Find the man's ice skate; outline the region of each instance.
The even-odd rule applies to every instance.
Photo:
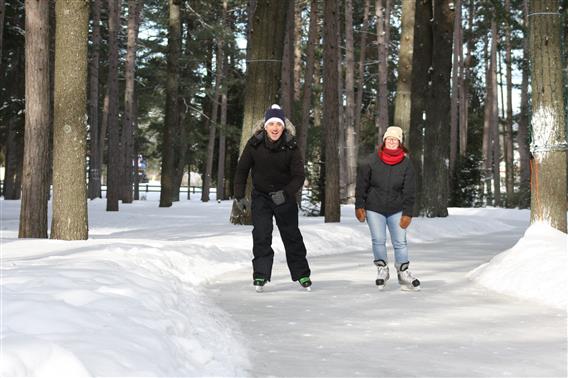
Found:
[[[267,282],[266,279],[262,278],[257,278],[253,280],[253,284],[256,290],[256,292],[260,293],[264,291],[264,286],[266,283]]]
[[[375,260],[374,263],[376,265],[378,274],[377,273],[377,278],[375,282],[377,286],[380,290],[384,289],[386,283],[390,276],[388,267],[385,261],[383,260]]]
[[[400,265],[400,267],[397,263],[398,280],[402,290],[415,291],[420,291],[420,281],[410,273],[409,269],[408,271],[409,261]]]
[[[312,283],[311,279],[308,277],[301,277],[298,281],[303,288],[307,291],[311,291],[311,287]]]

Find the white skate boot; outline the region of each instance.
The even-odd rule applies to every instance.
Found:
[[[408,271],[409,262],[400,264],[396,264],[398,275],[398,281],[401,286],[401,290],[418,291],[420,290],[420,281],[410,273],[409,269]]]
[[[389,269],[385,261],[383,260],[375,260],[374,263],[376,265],[377,269],[377,278],[375,282],[377,286],[380,290],[383,290],[387,281],[389,278]]]

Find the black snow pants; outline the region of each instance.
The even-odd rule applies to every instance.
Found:
[[[283,204],[278,206],[274,204],[271,198],[266,194],[253,190],[252,197],[253,245],[253,278],[263,278],[270,281],[274,256],[274,252],[272,248],[273,216],[275,219],[285,248],[287,264],[293,281],[297,281],[301,277],[310,276],[310,269],[306,257],[306,249],[298,225],[298,207],[294,199],[289,199]]]

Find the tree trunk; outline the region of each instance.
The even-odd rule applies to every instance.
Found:
[[[50,102],[49,41],[49,3],[26,0],[25,4],[26,20],[25,49],[26,59],[25,102],[26,106],[22,190],[19,230],[19,238],[47,238],[47,213],[49,189],[48,175],[49,171]]]
[[[121,185],[122,166],[122,150],[120,140],[120,126],[118,120],[118,85],[119,43],[118,39],[120,28],[120,18],[121,0],[108,0],[108,12],[109,34],[108,39],[109,61],[107,86],[108,104],[108,116],[107,120],[108,134],[107,179],[107,211],[118,211]]]
[[[370,0],[365,0],[364,7],[363,24],[362,24],[360,44],[360,52],[358,66],[357,92],[356,96],[355,115],[355,121],[354,121],[356,137],[355,150],[355,156],[358,157],[358,148],[360,137],[362,104],[364,90],[365,68],[367,41],[367,37],[369,26]]]
[[[496,95],[493,93],[492,76],[492,69],[490,63],[490,54],[488,51],[489,40],[485,40],[485,74],[487,90],[484,107],[484,121],[482,147],[483,167],[484,194],[486,198],[485,203],[488,205],[493,205],[493,199],[491,194],[492,190],[491,185],[491,174],[492,160],[493,156],[491,147],[492,145],[492,126],[493,122],[492,117],[492,111],[493,97]]]
[[[221,99],[219,141],[218,169],[217,180],[217,186],[216,199],[219,201],[225,199],[225,171],[226,149],[226,139],[227,117],[227,89],[224,85],[221,94]],[[228,63],[225,58],[225,63],[223,66],[223,77],[227,77],[228,71]]]
[[[338,27],[337,5],[336,0],[327,0],[324,4],[324,23],[326,26],[324,31],[324,103],[323,122],[325,126],[325,222],[340,222],[339,159],[337,148],[339,133],[338,127],[339,113],[339,99],[337,91],[338,73],[338,50],[339,46],[337,45]]]
[[[563,82],[561,46],[561,17],[558,0],[540,0],[530,2],[529,34],[532,92],[532,136],[531,151],[534,156],[532,174],[531,223],[542,222],[563,232],[567,233],[566,204],[566,148],[565,115],[563,91]]]
[[[528,0],[523,0],[524,24],[523,47],[522,74],[520,114],[518,126],[517,141],[519,151],[520,169],[520,180],[518,204],[519,208],[529,208],[531,195],[530,180],[529,141],[529,100],[528,95],[529,73],[529,43],[528,28],[529,24],[528,19]]]
[[[308,2],[305,0],[295,0],[294,23],[295,23],[294,38],[294,65],[293,80],[294,84],[293,97],[293,108],[294,114],[290,114],[290,118],[296,120],[296,115],[301,97],[301,83],[302,61],[302,44],[301,46],[303,26],[302,25],[302,11],[304,6]]]
[[[207,152],[207,160],[205,173],[203,183],[202,198],[200,199],[204,202],[208,202],[210,199],[210,191],[212,175],[213,163],[215,148],[216,130],[218,126],[218,118],[220,103],[221,92],[223,76],[224,53],[224,40],[222,36],[217,38],[216,69],[215,86],[212,104],[212,109],[209,127],[209,136]]]
[[[345,97],[346,99],[344,125],[345,133],[345,149],[346,171],[346,194],[345,199],[347,203],[354,203],[355,197],[356,172],[357,166],[357,157],[355,152],[356,137],[354,121],[355,105],[355,97],[354,88],[355,84],[354,73],[355,69],[354,56],[353,27],[353,7],[352,0],[346,0],[345,5],[345,34],[346,38],[345,61]]]
[[[318,0],[311,0],[310,7],[310,17],[308,37],[306,56],[306,63],[302,101],[302,112],[301,121],[298,127],[298,144],[305,162],[306,159],[306,154],[308,134],[310,123],[310,111],[312,104],[312,85],[315,73],[315,50],[316,40],[319,40],[318,21]]]
[[[58,0],[56,4],[56,41],[55,70],[53,172],[53,210],[51,232],[51,239],[76,240],[84,240],[88,238],[87,189],[85,177],[86,171],[86,99],[88,55],[88,37],[89,5],[88,1]]]
[[[249,43],[250,47],[247,68],[244,101],[243,125],[240,144],[240,154],[251,136],[255,123],[262,118],[265,111],[271,104],[275,103],[279,92],[279,85],[281,74],[281,63],[286,22],[281,15],[286,14],[287,5],[285,1],[257,0]],[[241,214],[236,206],[232,207],[231,220],[232,224],[252,224],[250,212],[246,215]],[[246,194],[246,198],[250,199],[252,184],[249,176]]]
[[[425,215],[423,198],[422,179],[423,175],[424,145],[424,130],[426,121],[427,101],[430,95],[432,82],[430,67],[432,63],[433,43],[432,29],[430,23],[433,16],[431,0],[417,2],[416,7],[414,33],[414,46],[412,60],[412,88],[410,129],[408,137],[408,146],[410,151],[416,174],[416,197],[415,202],[414,215]]]
[[[446,162],[449,158],[449,132],[448,128],[450,108],[450,82],[452,59],[452,48],[454,15],[449,5],[450,0],[444,0],[436,3],[437,5],[434,9],[434,19],[432,24],[433,42],[432,68],[433,72],[431,94],[428,99],[427,124],[425,131],[425,140],[423,186],[425,216],[430,217],[445,217],[449,214],[447,210],[448,198],[448,167]]]
[[[92,7],[92,38],[91,55],[89,63],[89,80],[90,84],[89,99],[89,132],[90,136],[89,153],[89,170],[88,199],[101,198],[101,160],[100,143],[101,135],[99,125],[99,69],[101,36],[100,29],[101,7],[101,0],[94,0],[91,5]]]
[[[159,207],[171,207],[174,194],[174,178],[175,174],[174,161],[174,156],[175,134],[179,124],[178,94],[179,92],[179,62],[181,47],[181,26],[180,7],[179,2],[173,0],[169,0],[168,52],[167,57],[167,71],[166,100],[165,119],[162,140],[161,190]]]
[[[225,199],[225,168],[226,146],[227,100],[228,85],[224,82],[228,80],[228,60],[227,53],[225,50],[225,44],[221,44],[220,47],[224,50],[220,52],[220,56],[223,60],[221,67],[218,68],[222,70],[221,77],[225,79],[220,88],[220,95],[221,97],[220,112],[219,145],[218,158],[217,181],[216,196],[217,201]],[[229,32],[233,32],[233,31],[228,23],[228,16],[227,12],[228,4],[228,0],[223,0],[223,12],[224,28]]]
[[[5,16],[5,0],[0,0],[0,62],[2,61],[2,57],[3,39],[4,22]]]
[[[5,70],[3,74],[11,79],[6,83],[7,103],[7,123],[5,156],[6,160],[6,168],[4,178],[3,193],[5,200],[18,200],[21,196],[21,190],[23,167],[24,139],[24,121],[25,76],[25,43],[23,37],[13,51],[13,57],[10,67],[1,67]],[[13,17],[13,25],[20,30],[24,30],[25,27],[24,12]]]
[[[494,206],[501,206],[500,185],[500,161],[501,156],[499,127],[500,125],[498,113],[498,103],[497,70],[497,41],[498,37],[495,17],[494,19],[493,17],[491,30],[492,42],[490,56],[491,61],[490,66],[490,84],[492,87],[492,100],[490,104],[491,108],[491,123],[492,143],[490,149],[493,155],[492,163],[493,177]]]
[[[388,104],[388,47],[390,42],[389,38],[390,20],[390,0],[376,0],[377,32],[378,60],[378,79],[379,83],[377,93],[378,97],[377,101],[378,109],[378,114],[376,120],[376,124],[378,135],[378,144],[382,144],[382,137],[389,123]]]
[[[21,197],[23,162],[24,143],[23,139],[24,133],[23,131],[24,127],[21,117],[12,112],[13,116],[8,121],[8,125],[6,155],[6,166],[3,193],[5,200],[17,200]],[[17,105],[13,104],[12,106],[14,109]]]
[[[464,59],[462,56],[461,62],[462,82],[460,86],[461,91],[460,96],[460,119],[459,123],[460,127],[459,131],[460,145],[460,153],[462,157],[466,157],[467,153],[469,121],[470,83],[472,75],[470,67],[472,64],[472,52],[475,47],[475,41],[472,35],[475,10],[474,5],[474,1],[470,0],[468,15],[468,33],[466,33],[467,37],[467,53]],[[464,34],[462,28],[460,28],[460,40],[463,41]],[[461,54],[463,57],[463,47],[461,50]]]
[[[452,72],[451,101],[450,122],[450,156],[449,163],[450,181],[452,192],[454,185],[452,178],[454,176],[458,152],[459,147],[458,144],[459,114],[459,104],[461,100],[459,96],[461,84],[460,75],[460,61],[462,44],[460,31],[461,27],[461,7],[460,0],[456,0],[456,7],[454,29],[453,59]]]
[[[124,115],[123,118],[123,128],[121,137],[123,149],[123,172],[122,194],[121,198],[123,203],[133,203],[133,190],[134,176],[138,174],[137,167],[133,162],[137,160],[134,149],[134,126],[136,122],[137,115],[135,112],[135,85],[136,63],[136,54],[140,14],[142,4],[140,0],[128,0],[128,19],[127,42],[127,49],[125,69]]]
[[[398,73],[397,85],[395,101],[394,118],[394,124],[402,128],[403,132],[407,137],[410,126],[411,100],[412,54],[413,56],[414,34],[414,24],[416,8],[415,2],[411,1],[403,1],[402,8],[402,14],[400,46],[399,52]]]
[[[513,158],[514,154],[513,139],[513,125],[512,92],[512,82],[511,33],[510,21],[511,13],[511,9],[510,0],[505,0],[505,32],[506,56],[505,60],[507,88],[507,114],[505,123],[504,144],[506,171],[506,190],[507,194],[506,207],[512,207],[516,204],[513,203],[514,193],[514,167]]]
[[[295,43],[295,0],[289,0],[288,2],[286,21],[286,28],[281,70],[282,74],[281,81],[281,88],[280,105],[289,118],[293,118],[293,114],[294,78]]]

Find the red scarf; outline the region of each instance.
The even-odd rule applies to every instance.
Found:
[[[399,163],[403,160],[405,156],[404,151],[399,146],[398,148],[393,150],[391,149],[384,148],[384,149],[378,151],[378,155],[381,160],[386,164],[390,165],[394,165]]]

